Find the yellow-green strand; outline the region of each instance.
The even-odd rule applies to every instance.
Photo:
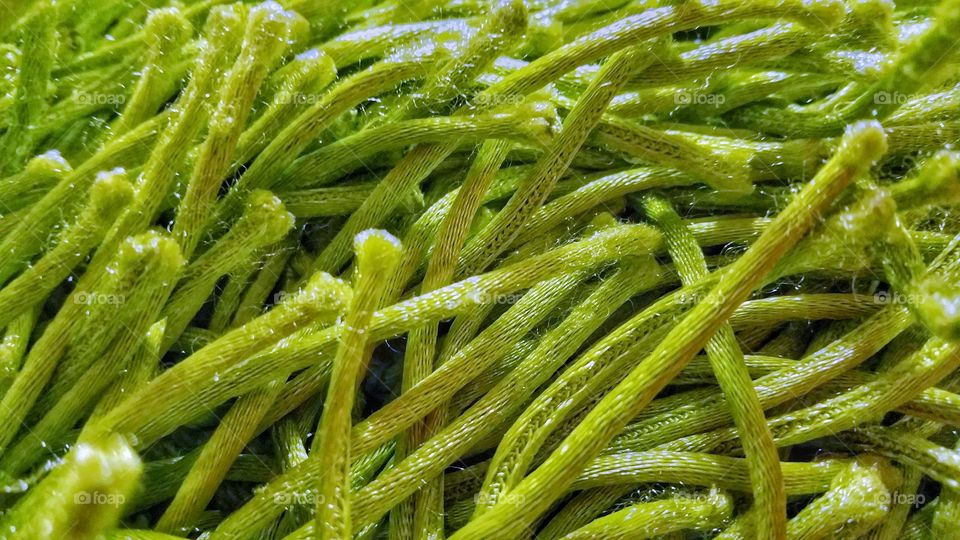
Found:
[[[369,358],[370,322],[380,302],[388,276],[393,272],[400,258],[401,248],[399,241],[384,231],[371,230],[358,236],[356,240],[357,270],[355,276],[354,295],[347,312],[334,363],[330,386],[324,405],[324,410],[311,451],[318,455],[317,464],[319,486],[317,492],[316,512],[317,520],[322,526],[317,532],[317,538],[325,540],[342,539],[350,536],[351,526],[349,487],[351,410],[354,397]]]

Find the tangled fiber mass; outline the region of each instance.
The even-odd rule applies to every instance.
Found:
[[[208,540],[339,539],[431,540],[712,538],[721,539],[960,539],[960,223],[960,0],[495,0],[290,0],[228,3],[222,0],[0,0],[0,539]]]

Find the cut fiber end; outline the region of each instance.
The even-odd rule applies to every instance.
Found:
[[[402,244],[397,238],[385,230],[375,229],[369,229],[360,233],[355,237],[354,246],[357,260],[358,268],[362,270],[377,267],[393,268],[398,264],[402,251]]]

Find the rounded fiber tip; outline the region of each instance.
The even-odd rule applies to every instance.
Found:
[[[119,187],[120,184],[125,184],[133,190],[133,184],[131,184],[127,172],[127,170],[121,167],[112,170],[99,172],[93,181],[93,186],[101,185],[106,186],[116,186],[117,189],[124,189]],[[90,195],[92,196],[96,193],[91,190]]]
[[[544,95],[536,95],[525,98],[517,97],[518,103],[514,99],[505,101],[512,104],[508,106],[495,106],[491,108],[491,114],[515,119],[528,136],[542,146],[547,147],[556,134],[554,129],[560,125],[560,119],[555,105],[548,99],[543,99]]]
[[[209,41],[222,42],[232,38],[233,34],[244,27],[244,23],[247,15],[247,6],[241,4],[236,3],[224,5],[216,6],[211,9],[204,25],[203,35],[210,36]]]
[[[560,116],[558,112],[556,104],[552,101],[552,96],[546,92],[538,92],[527,96],[522,100],[518,107],[518,111],[534,120],[538,119],[547,121],[551,125],[557,124],[560,120]]]
[[[927,184],[926,189],[932,199],[940,199],[930,201],[937,204],[953,204],[960,201],[960,177],[958,173],[960,169],[960,153],[943,150],[933,155],[924,166],[922,173],[930,172],[925,178]]]
[[[497,0],[491,10],[493,16],[488,19],[499,27],[498,30],[503,31],[508,31],[518,35],[523,33],[526,29],[528,21],[528,9],[524,0]]]
[[[306,18],[297,12],[292,10],[288,10],[289,16],[288,21],[289,29],[287,39],[291,50],[300,50],[310,45],[312,36],[311,32],[310,21]]]
[[[902,473],[885,458],[874,454],[863,454],[858,456],[852,466],[868,468],[874,470],[878,474],[885,485],[892,489],[901,484],[902,480]]]
[[[146,232],[130,237],[121,245],[119,257],[121,261],[128,263],[145,260],[155,261],[161,266],[171,269],[179,269],[186,263],[177,242],[170,237],[166,232],[151,230]]]
[[[647,196],[642,199],[642,207],[645,214],[650,218],[654,220],[658,220],[669,215],[673,212],[672,207],[663,199],[657,196]]]
[[[949,150],[939,150],[930,157],[927,162],[938,169],[945,169],[945,174],[948,174],[951,180],[957,178],[958,167],[960,169],[960,152]]]
[[[385,230],[373,229],[368,229],[356,235],[354,245],[358,266],[362,270],[377,267],[394,268],[398,262],[402,251],[402,244],[397,238]]]
[[[94,441],[80,442],[73,449],[73,462],[88,485],[112,485],[124,478],[131,477],[135,478],[140,472],[142,464],[138,454],[124,437],[116,434],[111,434]]]
[[[151,325],[146,334],[148,342],[159,343],[162,339],[166,331],[167,323],[168,319],[165,317]]]
[[[112,221],[133,198],[134,194],[134,188],[127,180],[125,175],[108,175],[96,179],[91,187],[90,194],[90,200],[93,211],[103,219]]]
[[[522,45],[521,53],[525,55],[542,56],[547,54],[556,49],[563,44],[564,30],[563,23],[559,20],[535,16],[530,18],[526,33],[527,37]]]
[[[249,23],[251,26],[255,24],[260,25],[274,21],[284,21],[293,16],[293,12],[284,9],[282,5],[273,0],[269,0],[255,5],[250,9],[249,18]]]
[[[242,219],[246,220],[248,226],[254,227],[254,233],[262,237],[268,242],[277,241],[283,238],[293,227],[295,223],[295,217],[287,211],[283,202],[270,191],[262,190],[255,190],[248,196],[246,210]]]
[[[168,7],[150,11],[144,29],[149,40],[155,44],[166,42],[180,46],[184,40],[188,39],[193,29],[189,22],[177,7]]]
[[[917,286],[918,296],[914,305],[917,317],[930,332],[940,338],[953,343],[960,343],[960,287],[953,283],[947,281],[939,275],[932,274],[925,277]]]
[[[325,272],[315,272],[295,297],[295,301],[303,305],[317,308],[321,310],[335,311],[345,313],[351,301],[353,292],[348,283]]]
[[[732,497],[724,491],[715,488],[706,493],[705,499],[709,503],[709,507],[713,510],[711,517],[720,520],[727,520],[732,516],[734,508],[734,503]]]
[[[255,35],[269,36],[283,42],[289,38],[295,26],[299,26],[303,30],[303,22],[298,14],[284,9],[280,4],[274,1],[266,1],[258,4],[251,8],[248,19],[246,39],[252,40]]]
[[[307,60],[310,64],[309,81],[303,89],[308,92],[320,92],[324,89],[336,79],[338,75],[338,70],[336,65],[332,56],[324,52],[313,59]]]
[[[172,24],[176,24],[183,16],[181,10],[175,6],[152,9],[148,14],[145,26],[146,31],[151,31],[152,27],[159,25]]]
[[[897,205],[895,200],[887,189],[871,189],[855,204],[850,217],[842,216],[841,218],[848,227],[850,234],[855,235],[861,233],[868,237],[874,235],[883,234],[892,227],[896,219]]]
[[[608,230],[620,224],[619,220],[614,215],[609,212],[601,212],[591,218],[584,231],[582,236],[586,237],[601,231]]]
[[[337,75],[337,68],[332,56],[325,51],[319,48],[310,48],[296,55],[292,61],[287,63],[284,67],[278,70],[275,74],[285,73],[294,69],[303,70],[304,76],[312,79],[312,83],[308,84],[306,88],[311,88],[313,84],[324,88]]]
[[[842,140],[840,152],[854,159],[874,162],[887,152],[887,136],[881,124],[874,120],[864,120],[848,126]]]
[[[56,497],[62,497],[63,529],[69,528],[69,534],[63,535],[72,538],[98,538],[98,533],[115,525],[124,502],[132,493],[143,470],[142,460],[123,436],[106,434],[96,439],[87,439],[76,444],[67,455],[62,466],[63,474],[60,478],[68,480],[60,485],[70,492],[52,493]],[[61,537],[57,534],[49,537]]]
[[[31,159],[26,167],[27,173],[32,176],[58,178],[72,172],[72,168],[67,160],[62,156],[58,150],[50,150]]]
[[[332,58],[325,52],[321,49],[314,47],[312,47],[295,55],[294,61],[301,62],[315,62],[324,61],[325,58],[332,62]]]
[[[847,13],[844,24],[845,28],[851,25],[859,25],[861,28],[854,28],[863,32],[869,32],[874,29],[893,33],[892,22],[896,4],[891,0],[854,0],[846,5]]]

